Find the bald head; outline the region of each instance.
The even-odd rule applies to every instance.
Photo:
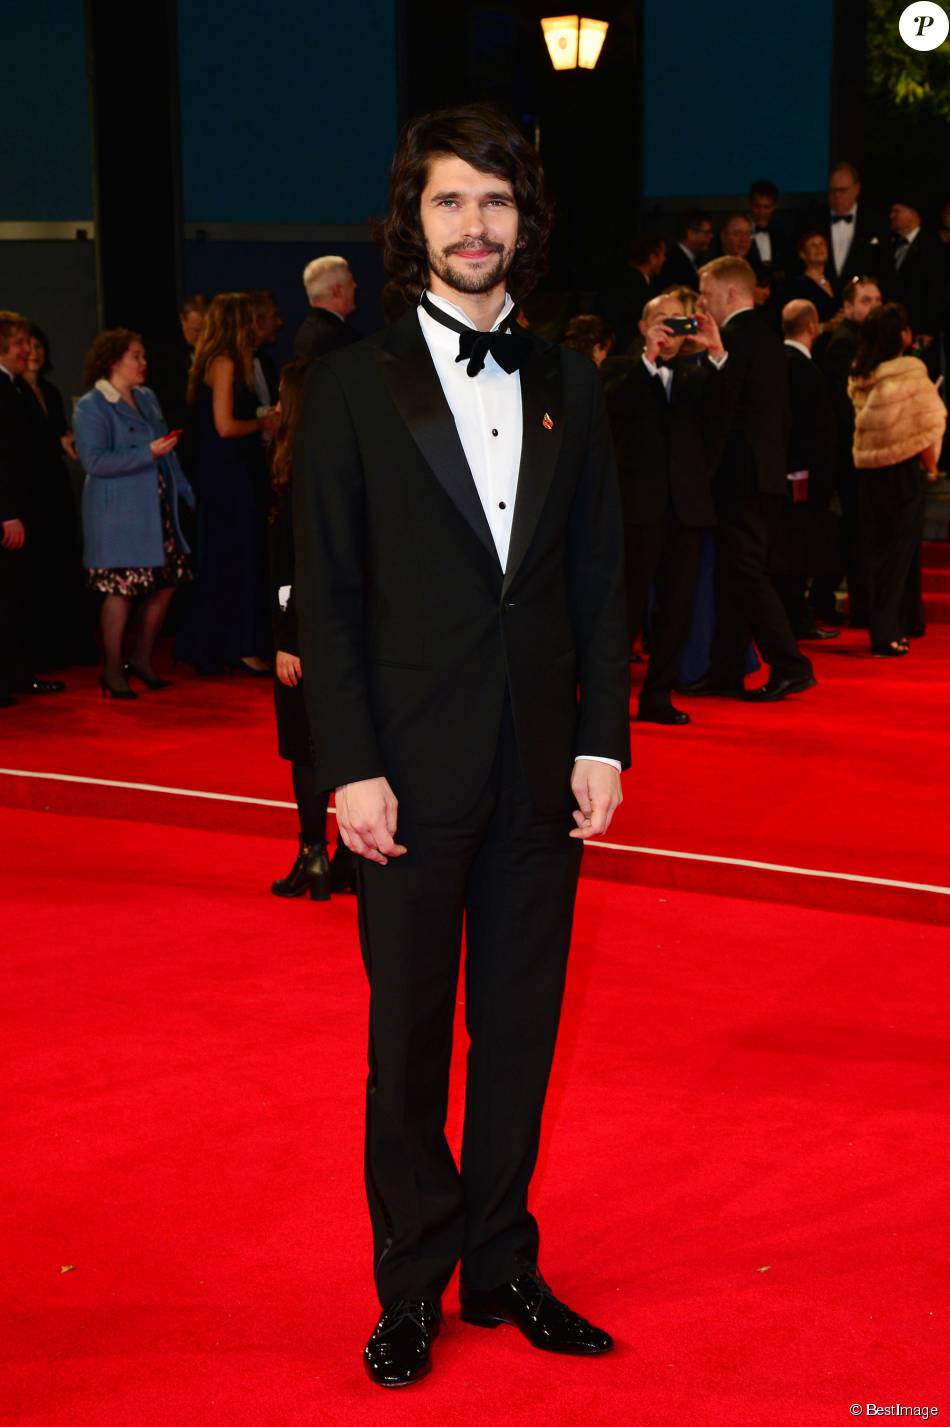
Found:
[[[786,340],[794,340],[810,348],[820,332],[820,326],[817,309],[812,302],[804,299],[797,299],[787,303],[782,309],[782,325],[783,335]]]

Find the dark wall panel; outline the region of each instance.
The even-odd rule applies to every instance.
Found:
[[[226,6],[201,0],[179,4],[181,103],[185,220],[194,222],[350,224],[363,222],[383,207],[397,118],[394,0],[364,0],[346,6],[323,0],[287,0],[276,9],[266,0],[233,0]]]

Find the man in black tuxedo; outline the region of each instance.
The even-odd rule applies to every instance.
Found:
[[[705,265],[700,274],[701,306],[717,320],[729,359],[724,374],[731,403],[725,447],[712,484],[717,511],[716,620],[709,673],[683,691],[698,694],[743,698],[756,703],[773,702],[812,687],[815,681],[810,661],[800,653],[780,598],[768,574],[770,550],[786,495],[786,459],[789,419],[787,372],[781,344],[754,310],[754,272],[743,259],[723,257]],[[744,661],[750,635],[771,669],[765,686],[751,692],[744,689]]]
[[[444,1287],[461,1260],[462,1316],[473,1324],[515,1323],[537,1348],[589,1355],[609,1350],[611,1339],[556,1299],[538,1271],[538,1229],[526,1206],[562,995],[582,841],[606,830],[620,798],[620,769],[629,759],[628,682],[619,492],[599,378],[594,363],[518,329],[512,313],[542,270],[551,217],[536,152],[508,119],[475,105],[417,118],[406,127],[393,163],[389,214],[383,227],[385,262],[414,305],[385,332],[316,363],[308,379],[295,471],[296,597],[318,785],[334,787],[341,837],[358,856],[361,941],[371,989],[366,1175],[382,1314],[365,1350],[366,1371],[383,1387],[411,1383],[428,1370]],[[463,919],[466,927],[466,1013],[470,1039],[461,1167],[457,1167],[443,1133]]]
[[[43,694],[59,692],[66,687],[61,681],[38,679],[31,671],[31,588],[47,574],[42,565],[43,549],[35,550],[30,542],[32,518],[42,497],[39,477],[48,461],[48,433],[39,404],[30,392],[24,378],[30,353],[30,326],[27,318],[9,310],[0,312],[0,708],[16,703],[16,692]]]
[[[882,292],[876,280],[868,275],[848,281],[842,293],[842,318],[833,331],[822,356],[822,366],[827,378],[836,420],[838,443],[836,466],[836,482],[841,514],[841,545],[843,569],[847,579],[850,623],[856,627],[867,627],[869,605],[869,575],[865,543],[862,537],[859,497],[861,478],[853,464],[854,407],[848,392],[848,381],[857,347],[861,324],[873,308],[882,305]],[[815,612],[826,622],[836,622],[836,609],[832,591],[822,581],[813,592]]]
[[[837,555],[837,518],[829,511],[835,491],[835,467],[837,451],[837,424],[827,379],[811,356],[821,331],[817,309],[809,300],[797,299],[786,304],[781,315],[789,385],[790,425],[787,466],[794,493],[785,508],[785,530],[789,572],[776,582],[797,639],[830,639],[838,636],[839,630],[819,627],[808,601],[809,578],[829,575],[840,567]]]
[[[683,214],[677,242],[668,246],[666,260],[659,277],[657,285],[659,291],[675,286],[688,287],[694,291],[698,291],[698,269],[708,253],[713,239],[713,225],[709,214],[699,210],[690,210]]]
[[[677,361],[686,336],[673,333],[667,319],[685,317],[687,311],[679,298],[668,293],[646,304],[640,325],[645,346],[640,361],[630,364],[624,378],[609,391],[608,404],[618,461],[625,533],[628,634],[632,645],[652,586],[655,592],[650,661],[639,697],[638,720],[669,725],[686,725],[690,715],[672,705],[670,696],[689,632],[704,530],[716,524],[710,481],[715,449],[714,423],[719,370],[727,360],[715,322],[709,314],[697,314],[700,330],[692,336],[706,348],[707,362]]]
[[[892,203],[889,212],[892,269],[888,284],[890,297],[904,306],[908,314],[915,339],[920,345],[932,376],[937,374],[939,352],[938,341],[942,323],[945,285],[943,244],[936,235],[922,228],[919,203],[914,199],[906,197]]]
[[[356,283],[345,258],[331,255],[313,259],[304,270],[303,281],[311,310],[296,333],[293,348],[295,357],[311,358],[324,356],[333,351],[360,341],[363,337],[348,320],[356,308]]]
[[[790,258],[788,237],[777,215],[779,200],[779,190],[775,183],[767,179],[756,179],[749,186],[749,214],[753,227],[753,242],[756,255],[763,271],[771,274],[774,288],[780,287],[785,278]]]
[[[743,258],[751,266],[757,280],[764,276],[765,269],[753,240],[754,228],[752,221],[748,215],[738,211],[727,215],[720,229],[717,245],[717,256],[725,256]]]
[[[840,300],[845,283],[852,277],[867,275],[882,280],[887,266],[886,230],[880,219],[859,202],[861,187],[859,170],[847,161],[836,165],[828,177],[828,209],[817,216],[813,226],[821,230],[827,240],[831,259],[829,274],[836,298]]]
[[[595,296],[593,311],[605,319],[614,335],[614,350],[617,355],[626,354],[638,335],[640,318],[644,305],[655,293],[657,280],[666,263],[666,241],[655,233],[638,234],[632,242],[627,268],[615,286],[604,289]]]
[[[156,393],[169,430],[186,428],[190,415],[187,400],[187,388],[196,345],[201,333],[208,304],[206,294],[198,293],[186,296],[182,301],[178,315],[179,337],[170,343],[148,343],[148,364],[149,385]],[[176,453],[190,475],[190,468],[184,457],[180,443]]]

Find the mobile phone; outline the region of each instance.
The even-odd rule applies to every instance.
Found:
[[[664,325],[669,328],[674,335],[685,335],[697,332],[699,328],[698,320],[693,316],[668,316],[661,319]]]
[[[179,438],[183,433],[183,427],[167,432],[166,439]]]

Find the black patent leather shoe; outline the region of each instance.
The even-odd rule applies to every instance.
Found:
[[[271,890],[274,895],[284,898],[297,898],[309,893],[312,900],[327,901],[331,896],[331,872],[325,842],[306,843],[300,838],[298,855],[288,874],[272,883]]]
[[[637,721],[672,726],[688,725],[691,721],[690,715],[684,711],[676,708],[671,704],[655,707],[639,707],[637,715]]]
[[[594,1326],[555,1297],[538,1270],[523,1271],[509,1282],[489,1291],[461,1290],[461,1317],[466,1322],[489,1329],[504,1323],[517,1327],[534,1347],[556,1353],[590,1356],[604,1354],[613,1348],[613,1340],[608,1333]]]
[[[732,684],[724,682],[708,674],[697,680],[687,683],[679,683],[675,685],[676,691],[684,695],[695,697],[713,697],[741,699],[745,692],[743,683]]]
[[[757,689],[746,692],[744,696],[746,702],[755,703],[764,703],[775,702],[793,694],[804,692],[817,684],[816,678],[812,675],[794,678],[769,679],[766,684]]]
[[[796,636],[803,641],[825,641],[839,638],[841,633],[840,628],[826,628],[815,625]]]
[[[441,1327],[441,1310],[437,1301],[400,1299],[385,1308],[364,1350],[364,1365],[371,1380],[381,1387],[392,1388],[410,1385],[424,1377],[431,1371],[431,1346]]]

